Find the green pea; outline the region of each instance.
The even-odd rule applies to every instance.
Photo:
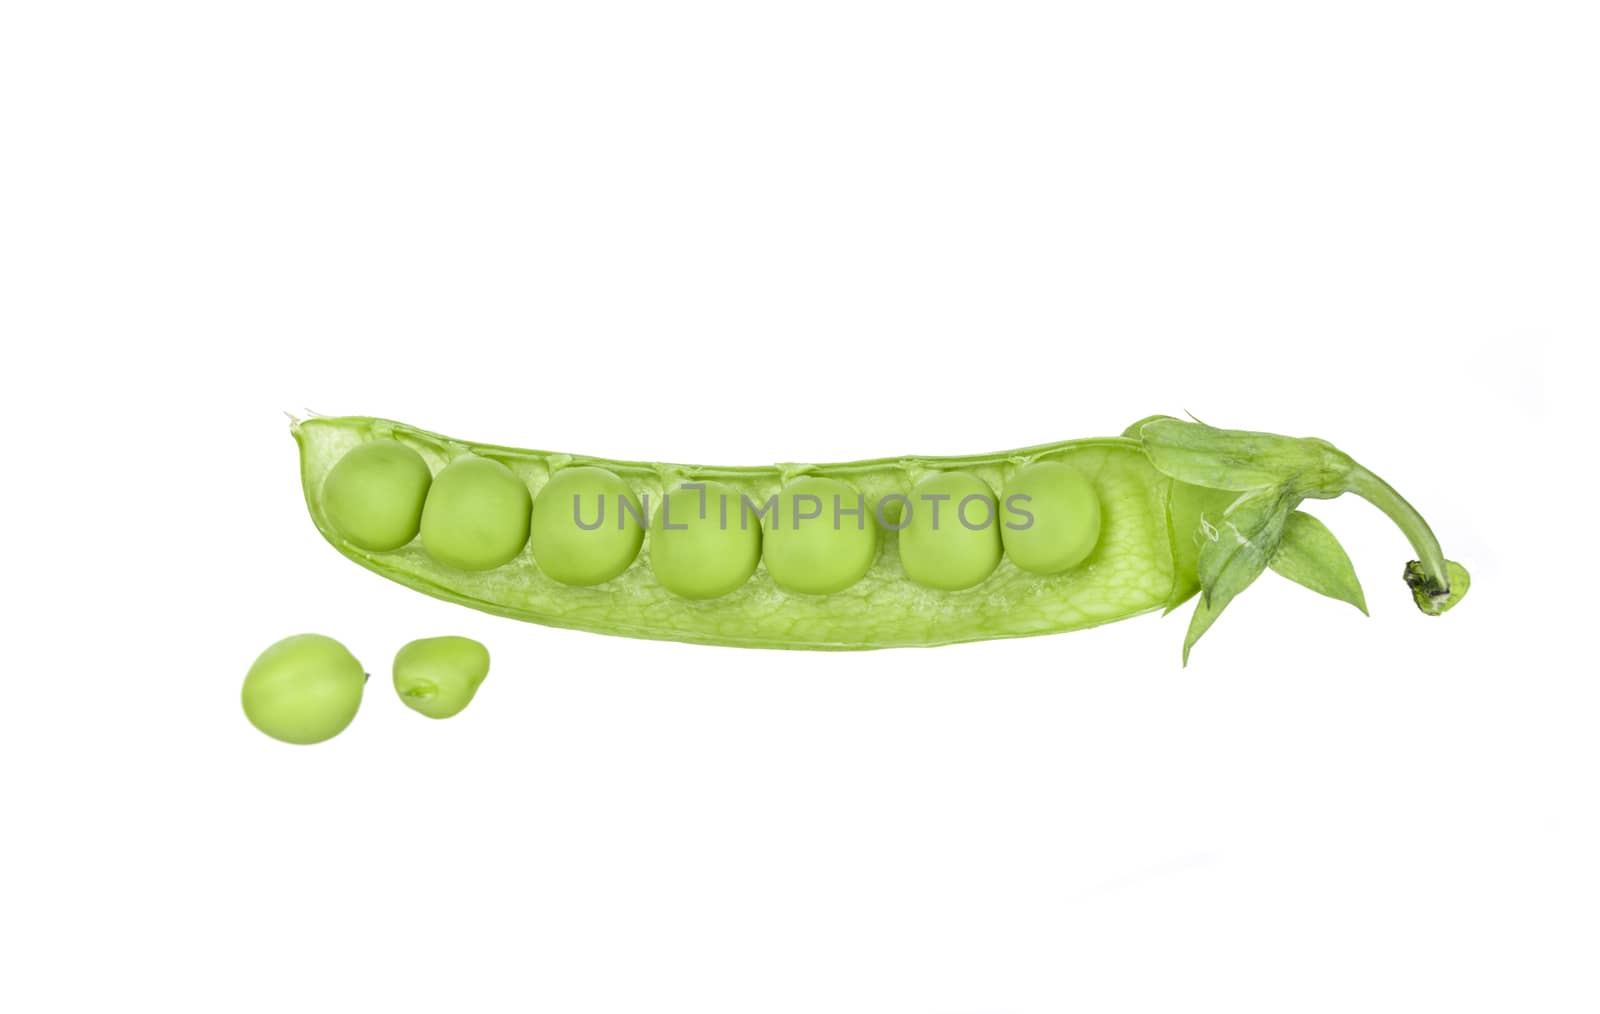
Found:
[[[969,473],[955,472],[931,475],[914,485],[909,498],[909,517],[903,520],[898,539],[901,562],[908,576],[921,585],[942,590],[962,590],[981,583],[997,568],[1002,552],[995,498],[992,489],[981,479]]]
[[[423,545],[430,556],[442,563],[466,571],[481,571],[501,566],[519,555],[528,540],[531,497],[524,482],[504,464],[474,455],[461,455],[444,468],[435,478],[424,507],[420,524]]]
[[[393,683],[400,698],[409,708],[436,720],[451,717],[465,709],[488,674],[490,661],[487,649],[479,642],[460,636],[443,636],[412,641],[400,649],[393,663]]]
[[[324,503],[330,522],[345,540],[363,549],[388,552],[408,544],[417,534],[424,503],[432,478],[427,464],[416,451],[392,439],[379,439],[360,444],[344,455],[330,470],[323,487]]]
[[[744,513],[740,494],[724,483],[708,481],[687,484],[667,493],[651,521],[649,562],[659,582],[675,594],[692,599],[712,599],[728,593],[743,585],[754,572],[761,559],[761,527]]]
[[[1101,526],[1101,507],[1093,485],[1077,470],[1061,462],[1042,461],[1022,466],[1006,484],[1001,513],[1001,534],[1006,554],[1020,569],[1039,574],[1057,574],[1083,563],[1098,542]]]
[[[537,564],[551,579],[572,586],[588,586],[605,582],[623,573],[634,560],[642,546],[644,513],[639,501],[623,479],[609,470],[585,465],[558,470],[533,501],[532,551]]]
[[[772,509],[763,516],[763,559],[773,580],[786,590],[818,596],[838,591],[857,583],[870,569],[877,552],[877,532],[870,515],[871,505],[863,502],[857,489],[838,479],[806,476],[785,485],[778,495]]]
[[[241,699],[246,718],[260,731],[273,738],[291,744],[311,744],[328,740],[344,730],[354,718],[361,702],[366,676],[361,665],[344,646],[332,638],[315,634],[303,634],[285,638],[268,647],[253,663],[244,680]]]

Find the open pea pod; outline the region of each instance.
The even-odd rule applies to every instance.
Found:
[[[1225,431],[1156,416],[1119,436],[1068,441],[982,455],[880,459],[835,464],[720,467],[624,461],[460,441],[396,422],[366,417],[316,418],[294,422],[306,502],[317,528],[343,555],[392,580],[441,599],[536,623],[626,636],[745,647],[835,650],[932,645],[1070,631],[1179,605],[1204,588],[1214,614],[1273,561],[1295,505],[1307,497],[1337,495],[1339,454],[1321,442]],[[1337,557],[1320,537],[1280,559],[1281,568],[1309,588],[1346,588],[1353,574],[1316,574]],[[1414,589],[1434,612],[1453,594],[1436,543],[1422,546]],[[1260,527],[1239,531],[1241,495],[1270,506]],[[1364,496],[1378,487],[1348,487]]]

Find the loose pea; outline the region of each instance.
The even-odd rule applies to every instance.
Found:
[[[625,571],[639,553],[643,539],[643,511],[638,499],[622,478],[608,470],[586,465],[558,470],[534,500],[532,520],[532,553],[540,568],[551,578],[566,585],[589,586],[608,581]]]
[[[397,693],[405,705],[435,720],[451,717],[465,709],[488,674],[490,660],[488,650],[479,642],[460,636],[443,636],[412,641],[399,650],[393,663],[393,682]]]
[[[329,637],[315,634],[302,634],[280,640],[266,649],[251,666],[243,684],[241,699],[246,718],[260,731],[273,738],[292,744],[314,744],[334,737],[349,725],[360,706],[366,677],[361,665],[343,645]]]
[[[461,570],[478,571],[495,568],[517,557],[528,540],[531,497],[524,482],[504,464],[471,454],[456,458],[437,475],[427,497],[420,524],[423,546],[434,559]]]
[[[360,444],[344,455],[329,472],[323,488],[324,503],[330,521],[344,539],[367,550],[388,551],[403,547],[416,536],[432,476],[426,463],[416,451],[392,439],[379,439]]]
[[[805,476],[785,485],[778,495],[775,510],[763,516],[763,560],[774,581],[787,590],[806,594],[821,595],[839,591],[856,583],[869,571],[877,552],[877,532],[870,515],[871,505],[863,502],[857,489],[840,479]]]
[[[969,473],[953,472],[928,476],[913,487],[909,500],[909,519],[899,531],[899,552],[905,572],[917,583],[940,590],[960,590],[979,584],[997,568],[1002,552],[995,498],[992,489],[981,479]]]
[[[753,574],[761,559],[761,531],[758,524],[744,514],[740,494],[723,483],[711,481],[687,484],[667,493],[651,521],[649,564],[660,583],[674,593],[690,599],[708,599],[722,596],[741,586]]]
[[[1059,462],[1043,461],[1026,465],[1016,471],[1006,485],[1001,512],[1001,535],[1006,553],[1019,568],[1038,574],[1057,574],[1078,565],[1087,558],[1099,539],[1102,511],[1094,487],[1078,470]]]

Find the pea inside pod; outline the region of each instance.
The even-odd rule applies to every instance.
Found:
[[[1061,574],[1083,562],[1094,549],[1101,532],[1101,503],[1092,484],[1078,470],[1057,461],[1040,461],[1020,468],[1005,485],[1005,522],[999,527],[1006,554],[1016,565],[1037,575]]]
[[[681,485],[667,493],[652,518],[650,533],[650,563],[656,579],[668,590],[687,599],[701,600],[716,598],[736,590],[752,577],[761,560],[761,526],[750,517],[740,494],[728,485],[714,480]]]
[[[785,590],[801,594],[825,595],[848,588],[864,578],[877,552],[877,531],[870,516],[870,508],[857,488],[839,479],[806,475],[787,484],[769,504],[762,523],[763,559],[771,578]]]
[[[507,563],[521,553],[529,538],[531,498],[527,486],[504,464],[482,457],[467,454],[451,462],[435,477],[425,502],[420,525],[423,545],[429,555],[446,566],[465,571],[487,571]]]
[[[383,551],[396,549],[409,543],[418,533],[425,500],[433,478],[421,454],[392,439],[380,439],[358,445],[342,457],[329,473],[323,485],[323,499],[330,521],[346,540],[365,549]]]
[[[917,483],[904,507],[898,541],[901,562],[909,578],[929,588],[952,591],[974,587],[989,577],[1001,561],[1002,549],[996,498],[986,482],[971,473],[954,472],[931,475]]]
[[[540,568],[555,581],[574,586],[591,586],[610,580],[629,568],[642,546],[644,511],[640,501],[626,482],[613,472],[600,468],[580,466],[558,470],[540,492],[533,505],[532,552]]]

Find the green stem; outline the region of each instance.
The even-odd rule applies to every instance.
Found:
[[[1153,418],[1139,425],[1138,436],[1146,455],[1157,470],[1182,484],[1245,495],[1236,504],[1270,493],[1282,498],[1287,512],[1292,512],[1303,499],[1333,499],[1347,492],[1356,494],[1381,510],[1402,530],[1418,558],[1407,564],[1403,577],[1419,610],[1437,617],[1462,600],[1471,585],[1471,575],[1458,563],[1445,558],[1435,535],[1421,515],[1396,490],[1323,439],[1294,438],[1249,431],[1224,430],[1168,418]],[[1207,572],[1204,545],[1196,572],[1209,606],[1220,586],[1216,571]],[[1280,527],[1264,552],[1268,567],[1286,529]],[[1209,624],[1209,618],[1190,630],[1194,638]]]
[[[1348,490],[1371,503],[1385,513],[1404,533],[1417,555],[1421,571],[1432,587],[1434,597],[1448,597],[1450,590],[1450,580],[1446,561],[1435,535],[1420,513],[1391,486],[1375,474],[1356,464],[1347,475]]]

